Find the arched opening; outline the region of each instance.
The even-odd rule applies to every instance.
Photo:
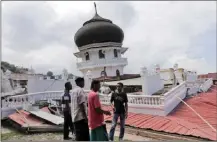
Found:
[[[89,53],[87,51],[85,54],[85,58],[86,60],[90,60],[89,55]]]
[[[114,49],[114,57],[118,57],[117,49]]]
[[[120,77],[120,71],[118,70],[116,70],[116,76],[119,77]]]
[[[105,58],[105,55],[102,50],[99,50],[99,57],[100,59]]]
[[[104,77],[105,75],[105,71],[101,71],[101,77]]]
[[[101,77],[107,77],[106,67],[105,66],[102,72],[101,70]]]

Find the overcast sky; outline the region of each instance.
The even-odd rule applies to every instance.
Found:
[[[171,2],[161,1],[152,2],[142,1],[132,2],[128,1],[122,2],[103,2],[96,2],[99,15],[112,21],[123,29],[125,36],[123,46],[129,48],[124,56],[128,58],[128,65],[123,72],[128,73],[139,73],[141,66],[151,67],[154,64],[160,64],[161,68],[165,68],[172,67],[174,63],[178,63],[180,67],[198,71],[199,73],[216,72],[216,2],[194,1]],[[93,2],[86,2],[82,1],[78,2],[71,1],[57,2],[42,2],[38,1],[20,2],[12,2],[2,1],[2,60],[24,67],[33,67],[39,73],[46,73],[49,69],[55,73],[61,73],[64,68],[77,75],[82,75],[77,69],[76,64],[77,60],[73,53],[78,51],[74,41],[74,34],[82,25],[86,21],[94,16],[94,7]]]

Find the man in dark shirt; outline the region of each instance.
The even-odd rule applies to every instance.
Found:
[[[65,85],[65,92],[63,96],[62,97],[62,104],[64,116],[64,140],[68,140],[72,138],[69,137],[69,127],[71,130],[73,135],[74,131],[74,126],[72,120],[71,113],[70,104],[71,102],[70,91],[72,88],[72,86],[70,82],[66,82]]]
[[[120,116],[120,131],[119,140],[122,140],[124,136],[125,124],[125,119],[127,118],[128,110],[128,99],[126,94],[123,90],[123,85],[122,83],[118,83],[117,87],[117,91],[112,94],[111,99],[110,101],[113,108],[114,113],[112,122],[112,126],[109,134],[109,138],[112,142],[114,139],[114,134],[118,119]],[[113,101],[114,103],[114,108],[113,105]]]

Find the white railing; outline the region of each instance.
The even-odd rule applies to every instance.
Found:
[[[89,67],[94,67],[103,66],[101,65],[107,66],[111,64],[114,65],[114,64],[121,65],[119,64],[123,65],[121,64],[127,64],[128,62],[127,63],[127,58],[117,58],[115,59],[102,59],[95,61],[88,61],[77,63],[78,70],[79,69]]]
[[[200,89],[204,92],[208,91],[208,89],[212,86],[213,82],[212,78],[207,79],[202,85],[201,83]]]
[[[25,105],[29,105],[33,104],[37,101],[44,100],[59,100],[63,94],[63,91],[49,91],[45,92],[41,92],[15,96],[7,97],[6,99],[2,100],[2,107],[19,107]],[[164,100],[162,96],[156,96],[138,95],[128,95],[128,103],[131,105],[135,105],[133,104],[139,105],[143,105],[156,106],[163,105],[164,101],[162,100]],[[102,104],[109,104],[110,102],[110,95],[103,94],[99,94],[100,98]],[[85,92],[86,96],[88,92],[90,92],[86,90]]]
[[[164,100],[163,97],[159,96],[155,96],[139,95],[127,95],[128,99],[128,104],[131,105],[138,105],[147,106],[145,105],[154,106],[159,106],[163,105],[164,101],[163,103]],[[101,94],[99,95],[101,103],[104,104],[110,104],[110,97],[109,95],[105,95]]]
[[[140,95],[127,95],[128,97],[128,104],[131,105],[145,106],[149,105],[147,106],[162,106],[164,103],[164,97],[162,96],[156,96]],[[102,104],[110,104],[110,97],[109,95],[105,95],[101,94],[100,97],[100,101],[101,99]]]
[[[164,98],[161,96],[155,96],[139,95],[135,95],[137,96],[132,95],[128,95],[128,103],[131,104],[143,105],[156,106],[162,106],[164,103]]]
[[[48,91],[46,92],[41,92],[26,94],[22,95],[12,96],[6,98],[2,100],[2,108],[7,107],[13,107],[11,108],[21,107],[21,106],[34,104],[36,101],[45,100],[53,100],[57,99],[57,100],[61,99],[61,97],[63,93],[63,91]]]

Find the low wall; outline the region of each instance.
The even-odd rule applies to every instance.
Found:
[[[169,71],[161,71],[160,74],[161,79],[164,85],[173,84],[174,76],[172,71],[168,70]]]
[[[173,88],[168,92],[164,94],[164,108],[165,116],[169,114],[169,113],[176,108],[181,101],[181,99],[180,101],[177,97],[181,98],[183,100],[186,96],[186,90],[187,90],[186,86],[186,82],[184,82],[179,85]]]
[[[201,83],[200,89],[204,92],[208,91],[211,86],[213,85],[213,81],[212,78],[210,78],[206,80],[205,81],[202,85]]]
[[[198,77],[196,73],[187,73],[186,77],[187,81],[193,82],[197,80]]]
[[[45,80],[33,79],[29,79],[28,82],[27,86],[28,90],[28,93],[42,92],[47,91],[55,91],[64,90],[65,81],[63,80]],[[70,80],[70,82],[71,82],[74,87],[75,85],[74,80]]]
[[[160,77],[160,74],[153,74],[155,75],[147,76],[147,80],[148,84],[147,83],[148,89],[148,94],[152,94],[151,95],[155,93],[164,88],[163,82]]]

